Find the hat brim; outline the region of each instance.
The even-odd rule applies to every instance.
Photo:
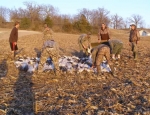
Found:
[[[132,26],[136,26],[134,25],[129,25]]]

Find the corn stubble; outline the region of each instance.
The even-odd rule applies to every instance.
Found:
[[[123,30],[121,34],[113,31],[113,37],[120,39],[124,42],[124,48],[122,52],[122,56],[120,62],[113,62],[116,68],[116,72],[114,77],[107,73],[102,76],[97,77],[95,74],[91,73],[85,71],[81,73],[64,73],[60,72],[57,76],[51,71],[44,73],[40,73],[36,72],[32,73],[28,73],[18,70],[15,66],[13,61],[9,57],[9,47],[8,40],[1,41],[0,52],[0,88],[1,86],[0,95],[0,115],[35,115],[33,114],[42,115],[52,115],[56,114],[63,115],[74,115],[78,114],[87,115],[128,115],[132,114],[134,115],[138,115],[142,114],[146,115],[150,114],[150,66],[149,68],[150,60],[150,51],[149,53],[150,48],[149,44],[150,42],[150,38],[148,37],[141,38],[141,41],[139,47],[139,59],[137,63],[131,58],[128,57],[133,55],[129,52],[128,39],[127,40],[128,32]],[[60,49],[60,55],[78,55],[79,50],[77,42],[78,35],[55,33],[55,38],[59,45]],[[19,38],[18,47],[25,49],[17,55],[24,56],[35,57],[36,55],[35,48],[40,49],[43,43],[39,41],[42,40],[42,35],[34,35],[30,35]],[[97,40],[96,36],[92,36],[93,42]]]

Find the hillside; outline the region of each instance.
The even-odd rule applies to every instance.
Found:
[[[86,115],[100,115],[104,114],[109,115],[115,114],[113,115],[146,115],[150,114],[150,65],[150,37],[142,37],[139,43],[139,59],[137,63],[131,58],[128,57],[131,56],[131,52],[129,51],[128,38],[129,31],[119,30],[111,30],[113,40],[114,39],[119,39],[123,41],[124,45],[120,62],[115,61],[114,65],[116,69],[116,76],[114,77],[107,73],[100,77],[98,77],[92,73],[84,72],[79,74],[75,73],[72,74],[68,73],[62,73],[58,76],[54,76],[54,74],[50,72],[48,73],[27,73],[20,71],[15,67],[14,62],[10,60],[9,55],[10,48],[8,41],[9,33],[6,29],[7,33],[7,36],[6,33],[4,39],[0,39],[0,81],[0,115],[35,115],[33,114],[42,115],[75,115],[79,114]],[[54,39],[58,42],[60,49],[60,56],[66,55],[70,56],[73,55],[78,56],[79,49],[77,41],[79,34],[54,33]],[[27,56],[35,57],[36,53],[34,49],[40,49],[42,45],[42,34],[33,33],[31,34],[26,34],[19,36],[18,47],[24,50],[19,54]],[[96,42],[98,37],[92,34],[92,42]],[[4,33],[0,33],[1,37]]]

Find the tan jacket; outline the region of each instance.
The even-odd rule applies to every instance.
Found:
[[[140,40],[140,35],[138,30],[130,30],[129,41],[130,42],[136,42]]]

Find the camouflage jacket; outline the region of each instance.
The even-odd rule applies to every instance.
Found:
[[[97,55],[101,48],[105,47],[109,47],[108,46],[104,44],[101,44],[97,46],[92,49],[92,64],[95,65],[96,61],[96,59]]]
[[[124,43],[123,42],[119,40],[111,39],[107,42],[109,42],[110,49],[113,50],[115,45],[119,45]]]
[[[47,38],[52,38],[53,34],[53,33],[52,29],[47,27],[48,28],[45,28],[43,32],[45,40]]]
[[[83,43],[88,42],[90,45],[91,41],[91,38],[89,37],[88,39],[87,34],[83,34],[78,38],[78,42],[82,44],[85,44]]]

